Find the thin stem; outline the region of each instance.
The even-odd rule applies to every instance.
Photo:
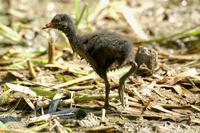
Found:
[[[85,12],[88,7],[88,4],[85,4],[78,19],[76,19],[76,23],[75,24],[77,28],[80,23],[80,21],[81,21],[83,16]]]
[[[54,40],[51,38],[50,37],[48,44],[48,64],[54,64],[55,62],[55,51]]]
[[[29,71],[30,74],[32,79],[34,79],[36,77],[36,73],[33,67],[33,64],[32,63],[28,58],[27,63]]]
[[[74,9],[75,17],[75,21],[76,23],[78,18],[79,12],[79,0],[74,0]]]

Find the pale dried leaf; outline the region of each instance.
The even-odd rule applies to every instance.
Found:
[[[38,95],[28,87],[19,85],[12,84],[10,83],[6,83],[7,86],[13,91],[21,92],[27,94],[28,94],[35,97],[36,96]]]

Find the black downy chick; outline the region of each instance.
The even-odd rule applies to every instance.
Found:
[[[66,14],[58,14],[43,28],[53,28],[62,31],[67,37],[74,52],[78,53],[81,57],[85,59],[102,79],[104,80],[105,84],[105,102],[104,107],[107,108],[109,107],[109,100],[110,84],[108,80],[107,73],[107,72],[114,63],[115,68],[122,66],[124,64],[130,64],[131,66],[130,70],[121,77],[119,81],[119,87],[118,91],[121,103],[124,105],[124,97],[125,81],[130,75],[134,73],[137,68],[137,64],[135,63],[135,59],[134,55],[132,51],[132,42],[128,39],[116,33],[108,31],[99,31],[83,35],[80,35],[76,33],[75,26],[71,18]]]

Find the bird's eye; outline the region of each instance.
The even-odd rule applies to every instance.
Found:
[[[61,21],[60,17],[59,19],[58,17],[56,20],[57,23]]]

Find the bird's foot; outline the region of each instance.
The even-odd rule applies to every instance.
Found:
[[[119,112],[117,107],[109,104],[105,104],[104,107],[105,110],[106,108],[106,111],[110,113],[114,113]]]
[[[104,109],[106,109],[106,111],[109,107],[110,106],[109,103],[105,103],[104,105]]]

